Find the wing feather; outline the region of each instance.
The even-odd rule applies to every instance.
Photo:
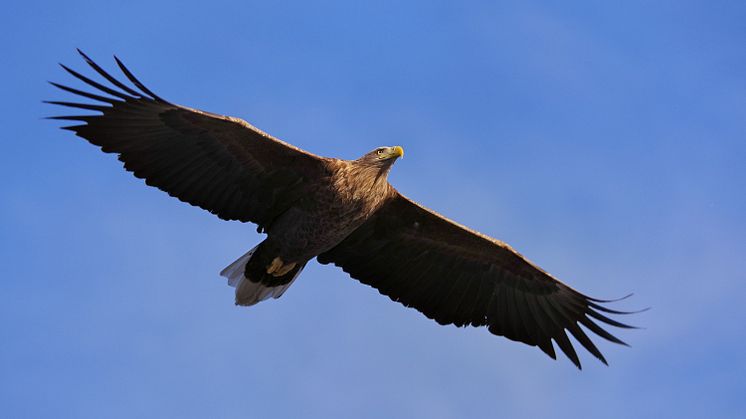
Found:
[[[601,314],[629,314],[602,306],[606,301],[588,297],[576,291],[539,268],[504,243],[475,232],[433,212],[394,192],[381,209],[336,247],[318,256],[318,262],[335,264],[363,283],[373,286],[393,300],[414,308],[442,324],[486,326],[491,333],[538,347],[551,358],[556,358],[553,342],[580,369],[580,359],[568,336],[567,331],[590,353],[605,364],[606,359],[579,324],[600,337],[618,343],[624,343],[590,319],[621,328],[630,327]]]
[[[107,72],[81,51],[79,52],[88,65],[114,87],[106,86],[66,66],[61,65],[69,74],[97,91],[93,93],[51,82],[56,88],[96,102],[47,101],[55,105],[95,112],[99,114],[54,116],[50,119],[80,121],[86,124],[65,127],[108,153],[116,153],[126,169],[137,177],[179,199],[204,209],[224,219],[258,223],[263,229],[302,195],[301,191],[316,179],[326,175],[328,159],[321,158],[272,137],[240,119],[213,114],[170,103],[154,93],[141,82],[115,57],[118,66],[132,86],[128,86]]]

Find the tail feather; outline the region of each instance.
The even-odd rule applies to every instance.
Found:
[[[220,276],[222,276],[228,279],[228,285],[232,287],[236,288],[240,280],[244,278],[245,267],[249,260],[253,255],[258,247],[257,245],[235,261],[229,265],[220,272]]]
[[[235,288],[235,301],[236,305],[251,306],[267,299],[271,297],[276,299],[282,296],[287,289],[291,286],[302,270],[305,264],[295,268],[286,275],[293,275],[290,279],[279,285],[270,285],[260,282],[261,280],[253,281],[245,276],[248,271],[246,266],[257,251],[259,244],[232,263],[220,272],[220,275],[228,279],[228,285]]]

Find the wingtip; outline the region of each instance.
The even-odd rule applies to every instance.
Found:
[[[92,61],[88,55],[83,52],[80,48],[76,48],[77,51],[82,58],[86,61],[90,63]]]
[[[650,307],[638,310],[632,310],[628,311],[611,309],[603,306],[594,302],[589,300],[587,303],[589,306],[595,309],[606,313],[618,315],[625,315],[636,314],[647,311]]]
[[[609,365],[607,360],[600,352],[597,354],[589,351],[594,357],[595,358],[608,367]],[[578,368],[581,369],[583,368]]]
[[[610,303],[615,302],[622,301],[631,297],[635,294],[634,293],[630,293],[622,297],[614,299],[609,299],[607,300],[594,298],[586,296],[587,299],[598,303]]]
[[[168,104],[169,102],[154,93],[149,89],[136,77],[134,75],[115,54],[114,59],[122,72],[131,82],[145,94],[149,96],[154,100],[164,103]]]

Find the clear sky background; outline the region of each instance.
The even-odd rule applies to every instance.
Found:
[[[0,408],[3,417],[359,418],[614,417],[746,417],[746,68],[746,3],[741,1],[507,2],[276,2],[24,1],[5,5],[0,27],[3,43],[0,227]],[[79,86],[55,64],[61,62],[91,74],[74,50],[78,46],[112,71],[115,53],[151,88],[172,102],[244,118],[276,136],[318,154],[352,159],[379,145],[403,144],[407,157],[397,163],[389,179],[401,192],[467,225],[505,241],[556,276],[590,295],[609,298],[635,292],[634,297],[614,307],[654,309],[626,319],[646,329],[618,332],[631,349],[598,340],[611,365],[607,368],[583,352],[581,373],[565,358],[554,362],[536,349],[490,335],[486,330],[442,327],[347,277],[341,270],[312,263],[283,298],[240,309],[218,271],[261,240],[253,225],[226,222],[150,188],[121,169],[118,161],[40,117],[67,111],[41,104],[42,99],[72,99],[46,84],[47,79]]]

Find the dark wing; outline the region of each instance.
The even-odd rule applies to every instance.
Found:
[[[97,102],[93,104],[53,101],[47,103],[101,112],[93,115],[57,116],[50,119],[81,121],[85,124],[64,127],[108,153],[116,153],[126,169],[139,178],[181,200],[209,211],[226,220],[251,221],[266,229],[274,218],[303,195],[308,180],[324,176],[325,160],[272,137],[240,119],[208,113],[173,104],[155,95],[134,77],[115,56],[117,63],[124,74],[135,86],[130,87],[111,76],[79,50],[88,64],[114,86],[108,87],[63,66],[72,75],[98,90],[95,94],[52,83],[55,87]]]
[[[504,243],[471,230],[420,206],[397,192],[376,214],[336,247],[318,256],[320,264],[334,263],[355,278],[408,307],[413,307],[441,324],[485,326],[494,334],[537,347],[556,360],[552,339],[579,369],[580,361],[565,331],[569,331],[588,351],[606,364],[604,357],[579,325],[612,342],[625,344],[600,327],[593,319],[613,326],[630,328],[600,313],[627,314],[603,307],[599,303],[608,302],[587,297],[554,278],[527,260]]]

